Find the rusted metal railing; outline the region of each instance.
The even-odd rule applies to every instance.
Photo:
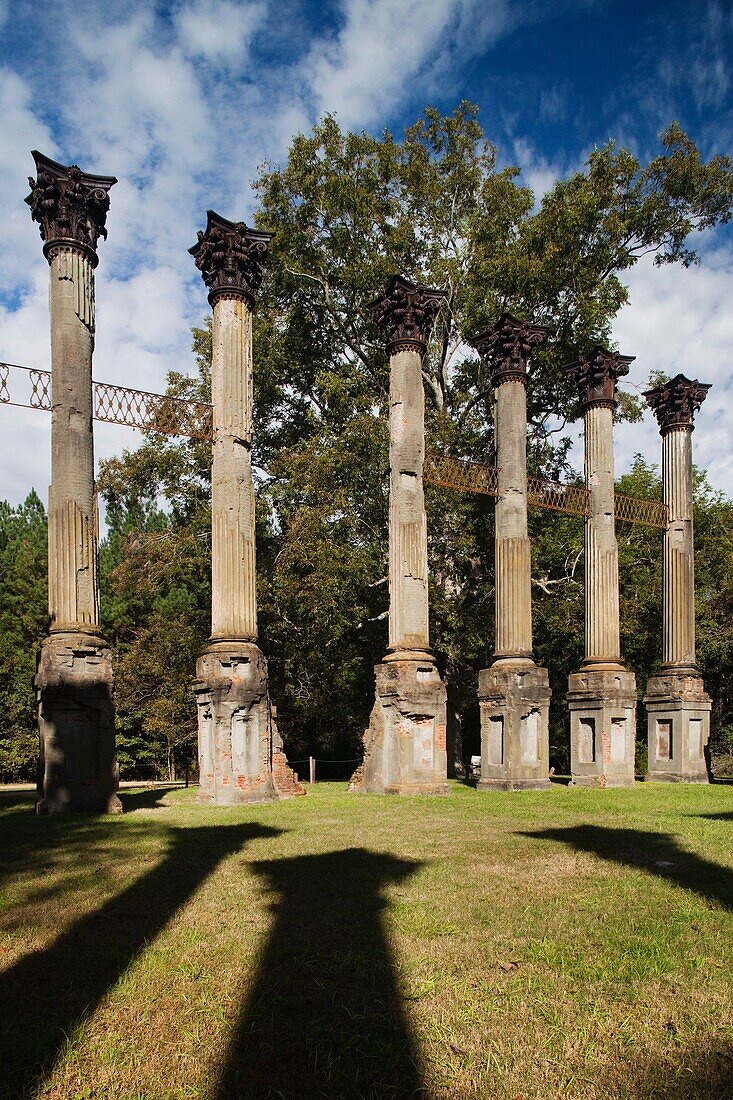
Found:
[[[93,417],[99,421],[201,440],[212,439],[212,406],[207,403],[182,399],[100,382],[93,382]],[[498,467],[429,452],[425,455],[424,480],[430,484],[492,496],[498,493]],[[0,362],[0,403],[51,411],[51,372]],[[528,476],[528,504],[568,514],[587,516],[589,495],[585,487]],[[662,502],[615,494],[615,517],[617,521],[664,529],[667,523],[667,508]]]
[[[424,478],[426,482],[458,490],[496,496],[498,492],[498,468],[467,460],[428,452],[425,457]],[[584,486],[552,481],[529,475],[528,480],[528,503],[537,507],[574,515],[587,516],[589,511],[589,492]],[[615,517],[617,521],[626,522],[662,529],[667,526],[667,509],[663,503],[617,494],[615,498]]]
[[[210,404],[162,395],[106,383],[93,382],[93,417],[100,421],[168,434],[204,440],[212,438],[212,408]],[[0,403],[51,411],[51,372],[0,362]]]

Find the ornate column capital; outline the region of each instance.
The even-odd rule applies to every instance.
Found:
[[[108,238],[105,224],[110,201],[108,192],[117,181],[115,177],[96,176],[82,172],[77,165],[63,166],[35,150],[31,152],[35,161],[37,174],[36,179],[28,177],[31,192],[25,199],[31,210],[33,220],[39,222],[40,234],[44,242],[44,254],[50,262],[53,252],[61,248],[72,248],[85,254],[94,268],[98,265],[97,249],[98,237]]]
[[[252,309],[254,302],[254,297],[262,282],[262,270],[267,257],[268,245],[274,234],[248,228],[244,222],[231,222],[210,209],[207,213],[206,231],[198,231],[198,242],[188,250],[202,274],[203,281],[209,289],[209,301],[212,307],[217,299],[224,295],[231,295],[244,298]]]
[[[508,380],[526,383],[527,363],[531,350],[540,344],[547,329],[543,326],[520,320],[505,311],[495,325],[488,328],[469,342],[484,360],[488,360],[491,366],[493,385],[498,386]]]
[[[447,294],[444,290],[428,288],[411,282],[398,275],[393,275],[384,291],[380,291],[366,307],[375,321],[387,333],[387,350],[390,355],[398,351],[410,349],[424,353],[435,318]]]
[[[712,385],[689,379],[679,373],[675,378],[643,393],[658,422],[661,436],[674,429],[694,431],[694,413],[698,410]]]
[[[607,349],[599,345],[582,355],[577,361],[566,368],[569,379],[577,387],[584,410],[594,406],[608,407],[614,409],[617,403],[616,392],[616,384],[619,377],[628,374],[630,364],[635,360],[635,356],[625,356]]]

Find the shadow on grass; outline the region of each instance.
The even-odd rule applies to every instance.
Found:
[[[690,815],[691,816],[698,817],[710,820],[723,821],[733,821],[733,811],[728,812],[722,812],[702,814]]]
[[[384,886],[401,882],[416,871],[418,863],[360,849],[255,863],[252,869],[277,896],[274,904],[275,922],[250,993],[234,1031],[223,1065],[215,1097],[219,1100],[268,1097],[381,1098],[412,1097],[424,1091],[416,1053],[405,1013],[382,917]]]
[[[177,784],[152,788],[118,790],[118,794],[123,807],[123,812],[129,813],[139,809],[161,808],[166,804],[161,800],[172,791],[181,789]]]
[[[34,812],[35,794],[22,793],[0,799],[0,887],[8,879],[21,873],[42,875],[60,862],[71,865],[77,860],[89,866],[92,857],[116,851],[115,828],[124,828],[130,836],[153,835],[150,824],[132,826],[115,815],[96,815],[56,814],[39,817]],[[127,819],[133,810],[163,807],[160,801],[172,788],[145,789],[119,792]]]
[[[93,1012],[107,991],[224,859],[252,839],[277,836],[281,830],[253,824],[172,829],[168,833],[169,848],[159,863],[119,894],[94,911],[77,920],[48,947],[29,954],[0,975],[0,1096],[8,1100],[34,1095],[53,1069],[67,1039]],[[76,824],[68,819],[51,833],[67,828],[74,837]],[[94,821],[85,826],[95,834]]]
[[[666,1052],[656,1052],[645,1057],[638,1055],[632,1065],[625,1067],[623,1096],[639,1100],[729,1100],[733,1094],[733,1048],[726,1038],[716,1042],[714,1036],[705,1036],[693,1047],[681,1049],[674,1047]]]
[[[561,842],[577,850],[594,854],[607,861],[644,870],[676,885],[695,892],[699,895],[728,909],[733,909],[733,871],[687,851],[670,835],[630,829],[614,829],[590,825],[523,832],[518,835]]]

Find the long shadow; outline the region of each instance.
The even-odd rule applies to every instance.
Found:
[[[159,864],[98,909],[80,918],[48,947],[27,955],[0,976],[0,1095],[7,1100],[33,1095],[53,1069],[68,1036],[93,1012],[106,992],[221,862],[249,840],[279,835],[280,830],[253,824],[171,829],[169,849]]]
[[[710,820],[725,821],[733,821],[733,811],[728,812],[723,812],[689,815],[691,816],[698,817]]]
[[[590,852],[608,861],[641,869],[695,893],[728,909],[733,909],[733,873],[730,869],[702,858],[683,849],[671,835],[628,829],[612,829],[590,825],[576,827],[549,829],[519,833],[525,836],[561,842],[581,851]]]
[[[276,895],[274,927],[246,1004],[242,1010],[223,1064],[216,1096],[218,1100],[306,1097],[311,1098],[400,1098],[416,1096],[424,1091],[416,1052],[405,1014],[382,918],[384,886],[406,880],[421,864],[359,849],[255,863],[253,869]]]
[[[114,829],[122,826],[129,836],[150,835],[150,825],[137,822],[133,826],[126,815],[124,826],[115,816],[70,814],[37,816],[34,810],[35,794],[23,793],[0,801],[0,887],[9,879],[20,873],[42,875],[60,861],[72,866],[75,862],[89,865],[93,859],[101,858],[102,854],[114,849]],[[126,814],[139,809],[159,808],[164,805],[160,800],[173,788],[127,789],[119,793]]]
[[[161,800],[172,791],[181,789],[175,785],[137,789],[122,789],[117,792],[123,807],[123,812],[128,813],[138,809],[161,808],[164,804]]]

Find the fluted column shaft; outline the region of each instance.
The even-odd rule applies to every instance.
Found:
[[[389,513],[389,580],[390,602],[389,625],[389,652],[394,653],[429,650],[427,527],[423,485],[424,441],[424,401],[421,352],[414,347],[396,348],[390,356],[390,490]]]
[[[94,345],[94,269],[88,253],[69,243],[51,247],[49,251],[52,379],[52,458],[48,524],[49,554],[48,568],[51,632],[82,631],[98,634],[100,625],[97,567],[97,535],[92,418],[92,357]]]
[[[526,391],[524,381],[514,377],[499,379],[496,391],[495,428],[498,475],[498,494],[495,511],[495,553],[496,587],[495,591],[496,633],[495,655],[497,659],[532,659],[531,579],[531,550],[527,524],[526,414]]]
[[[621,667],[620,654],[618,547],[615,534],[614,503],[613,418],[613,406],[609,403],[589,404],[585,410],[585,480],[589,495],[589,512],[585,527],[585,665],[609,664]]]
[[[668,520],[664,537],[663,582],[663,668],[694,669],[696,664],[695,641],[694,562],[692,472],[691,438],[692,424],[674,426],[663,432],[662,451],[664,500],[668,510]]]
[[[212,360],[212,394],[214,431],[212,481],[212,640],[235,639],[257,641],[257,625],[255,549],[255,505],[251,461],[253,383],[252,378],[252,311],[244,295],[232,291],[216,295],[213,306]]]

